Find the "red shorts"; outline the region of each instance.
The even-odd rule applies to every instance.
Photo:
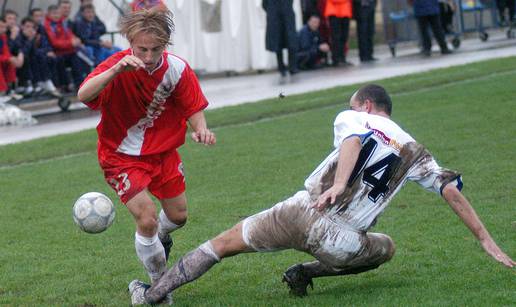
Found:
[[[124,205],[137,194],[147,188],[151,193],[159,199],[163,199],[175,197],[179,195],[185,191],[185,181],[182,162],[180,156],[176,150],[172,150],[163,153],[144,156],[132,156],[120,153],[109,151],[99,151],[98,155],[99,163],[104,173],[104,177],[108,183],[117,193]]]

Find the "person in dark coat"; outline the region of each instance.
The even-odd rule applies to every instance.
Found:
[[[21,32],[17,39],[17,43],[20,47],[21,52],[25,55],[25,60],[23,66],[18,70],[19,83],[28,88],[34,88],[31,90],[27,90],[25,94],[38,94],[45,92],[60,99],[61,95],[51,80],[52,75],[56,75],[56,63],[55,56],[51,58],[52,53],[52,49],[45,35],[43,35],[37,32],[38,24],[30,17],[25,17],[21,23]]]
[[[319,31],[319,27],[321,21],[319,15],[311,15],[306,24],[299,32],[299,48],[297,61],[300,69],[312,69],[320,67],[323,60],[327,58],[327,55],[330,50],[329,46],[326,42],[322,41]]]
[[[496,0],[496,4],[498,9],[499,14],[500,22],[502,26],[508,25],[508,22],[513,26],[516,26],[515,19],[515,14],[516,4],[515,6],[516,1],[514,0]],[[508,13],[508,21],[507,20],[505,12],[507,11]]]
[[[442,55],[451,53],[446,44],[444,31],[442,28],[440,20],[440,9],[438,0],[409,0],[409,3],[413,5],[414,14],[417,20],[422,42],[422,54],[426,56],[431,56],[431,45],[432,45],[429,28],[431,28],[434,36],[440,47]]]
[[[295,27],[295,14],[293,10],[293,0],[263,0],[262,6],[265,11],[267,16],[266,37],[266,50],[276,53],[278,64],[278,69],[282,76],[286,76],[287,69],[284,63],[283,58],[282,50],[287,48],[289,55],[288,69],[292,75],[298,72],[296,61],[296,53],[298,44],[297,37],[297,33]]]
[[[75,20],[75,24],[76,28],[75,33],[81,40],[88,52],[93,58],[95,62],[95,66],[99,64],[110,56],[122,49],[113,46],[111,41],[101,39],[101,36],[107,32],[105,25],[96,15],[95,8],[92,4],[87,4],[80,7],[81,18]]]
[[[358,42],[360,62],[368,62],[376,60],[373,56],[374,45],[373,41],[375,32],[375,11],[377,0],[353,0],[353,16],[356,21],[356,27]]]

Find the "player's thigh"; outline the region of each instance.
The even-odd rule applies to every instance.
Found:
[[[308,252],[321,262],[331,268],[338,269],[348,266],[359,254],[363,248],[363,233],[348,227],[344,227],[324,217],[316,221],[310,231],[307,240]]]
[[[243,238],[242,232],[242,228],[243,222],[241,222],[236,225],[220,234],[218,236],[211,240],[212,245],[217,255],[222,258],[224,257],[228,257],[242,253],[255,251],[246,244]]]
[[[149,191],[159,199],[164,200],[170,199],[172,203],[177,204],[182,201],[186,202],[186,198],[182,195],[185,191],[185,180],[183,166],[180,156],[175,149],[170,151],[166,152],[159,155],[159,159],[155,162],[152,175],[152,181],[149,185]]]
[[[126,206],[130,212],[133,216],[137,224],[138,232],[144,235],[150,236],[154,234],[157,228],[157,219],[156,208],[154,203],[150,197],[146,189],[145,189],[136,194],[136,195],[126,202]]]
[[[291,248],[306,251],[305,245],[307,233],[311,226],[314,219],[315,210],[309,210],[309,204],[310,200],[307,192],[303,191],[284,201],[277,204],[273,207],[245,219],[242,224],[242,233],[244,242],[257,251],[271,251]]]
[[[181,194],[175,197],[170,198],[162,199],[160,201],[162,208],[166,215],[169,220],[174,223],[180,225],[185,223],[187,218],[187,203],[186,196],[183,191]]]

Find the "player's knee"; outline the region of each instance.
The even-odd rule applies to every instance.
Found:
[[[389,261],[394,256],[396,248],[395,249],[395,244],[394,242],[389,236],[385,235],[385,262]]]
[[[170,221],[175,224],[182,227],[183,226],[186,224],[188,216],[188,212],[185,208],[184,210],[181,210],[174,212],[173,216],[169,218]]]
[[[240,228],[237,226],[233,228],[224,232],[213,239],[211,241],[213,248],[217,255],[221,258],[232,256],[248,250],[248,248],[243,240],[239,234],[241,232]]]
[[[144,234],[151,235],[149,234],[154,234],[157,232],[158,226],[158,222],[156,216],[155,216],[149,215],[151,216],[144,216],[137,220],[137,225],[139,230]]]

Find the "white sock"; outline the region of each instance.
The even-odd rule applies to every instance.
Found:
[[[155,282],[167,271],[166,264],[165,254],[163,246],[159,240],[157,233],[152,237],[146,237],[141,235],[136,232],[135,235],[135,246],[137,255],[149,275],[153,284]]]
[[[206,242],[199,246],[199,249],[211,256],[218,262],[220,262],[221,259],[220,258],[215,252],[212,245],[211,241],[206,241]]]
[[[57,89],[56,88],[51,79],[47,79],[49,80],[46,80],[44,88],[49,91],[53,91]]]
[[[182,227],[184,225],[178,225],[170,221],[163,210],[161,210],[159,214],[159,221],[158,232],[159,238],[163,240],[164,239],[166,238],[168,234]]]

